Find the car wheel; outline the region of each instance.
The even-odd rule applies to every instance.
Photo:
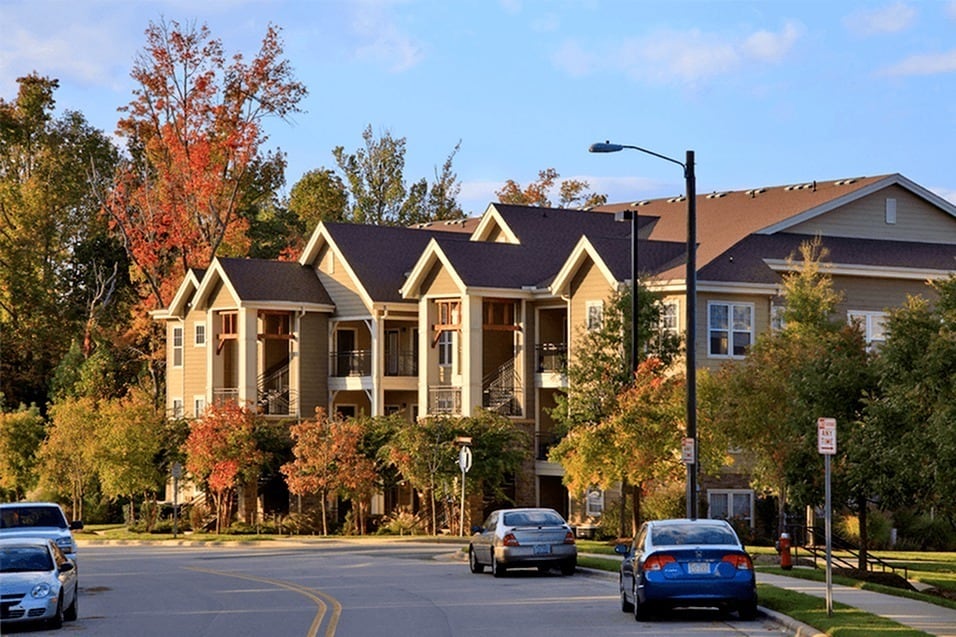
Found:
[[[635,583],[632,590],[633,592],[633,612],[635,620],[641,622],[645,622],[649,620],[649,610],[646,603],[642,604],[640,601],[636,585]]]
[[[492,556],[492,561],[491,565],[492,575],[497,578],[505,575],[507,568],[496,558]]]
[[[738,614],[741,620],[748,621],[752,621],[756,619],[758,612],[757,607],[757,603],[755,600],[741,604],[738,608]]]
[[[620,598],[621,602],[621,608],[622,612],[627,613],[632,613],[634,609],[632,603],[628,601],[624,585],[623,584],[623,576],[619,581]]]
[[[73,599],[70,605],[64,613],[64,619],[67,621],[75,621],[78,616],[78,587],[75,587]]]
[[[471,572],[475,574],[480,574],[484,572],[484,565],[479,562],[476,553],[473,546],[469,546],[469,564]]]
[[[48,622],[49,627],[53,629],[61,629],[64,621],[64,613],[62,603],[62,593],[58,600],[55,614]]]
[[[570,576],[574,574],[576,570],[576,559],[573,558],[566,560],[561,564],[560,571],[563,576]]]

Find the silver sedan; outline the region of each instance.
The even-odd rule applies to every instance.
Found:
[[[483,526],[475,528],[469,547],[469,565],[472,573],[483,573],[485,566],[490,566],[493,575],[500,578],[508,569],[534,567],[544,572],[553,567],[559,568],[562,575],[571,575],[576,571],[577,549],[573,532],[562,516],[552,509],[542,508],[498,509],[489,515]]]
[[[0,608],[0,621],[4,624],[24,622],[44,622],[53,628],[60,628],[65,620],[73,621],[77,618],[78,579],[75,563],[65,556],[53,540],[41,538],[0,538],[0,589],[2,593],[2,604]]]

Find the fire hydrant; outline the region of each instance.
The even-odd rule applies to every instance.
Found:
[[[780,565],[783,570],[790,570],[792,567],[792,561],[790,549],[790,537],[788,533],[784,532],[781,535],[777,543],[777,549],[780,554]]]

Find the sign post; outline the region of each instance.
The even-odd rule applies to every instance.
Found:
[[[828,616],[832,616],[833,611],[832,588],[832,514],[831,491],[831,456],[835,455],[837,447],[836,419],[820,417],[817,422],[818,430],[818,452],[824,456],[825,472],[825,531],[826,553],[826,610]]]
[[[176,539],[178,532],[178,500],[179,480],[182,478],[183,470],[182,464],[178,462],[174,462],[171,468],[171,472],[173,480],[173,538]]]
[[[463,444],[460,450],[458,463],[461,470],[461,496],[460,519],[460,536],[465,537],[464,526],[465,498],[465,480],[466,474],[470,469],[472,465],[472,453],[471,449],[467,444]]]

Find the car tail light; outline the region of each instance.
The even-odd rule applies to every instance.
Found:
[[[660,554],[658,555],[652,555],[645,560],[643,566],[643,570],[648,571],[656,571],[663,570],[666,564],[676,562],[676,560],[673,556],[665,554]]]
[[[723,557],[721,561],[730,563],[734,565],[737,570],[753,570],[752,562],[749,556],[740,554],[728,554]]]
[[[501,543],[505,546],[521,546],[514,534],[508,533],[503,538]]]
[[[568,531],[564,539],[564,544],[576,544],[575,539],[573,533],[570,531]]]

